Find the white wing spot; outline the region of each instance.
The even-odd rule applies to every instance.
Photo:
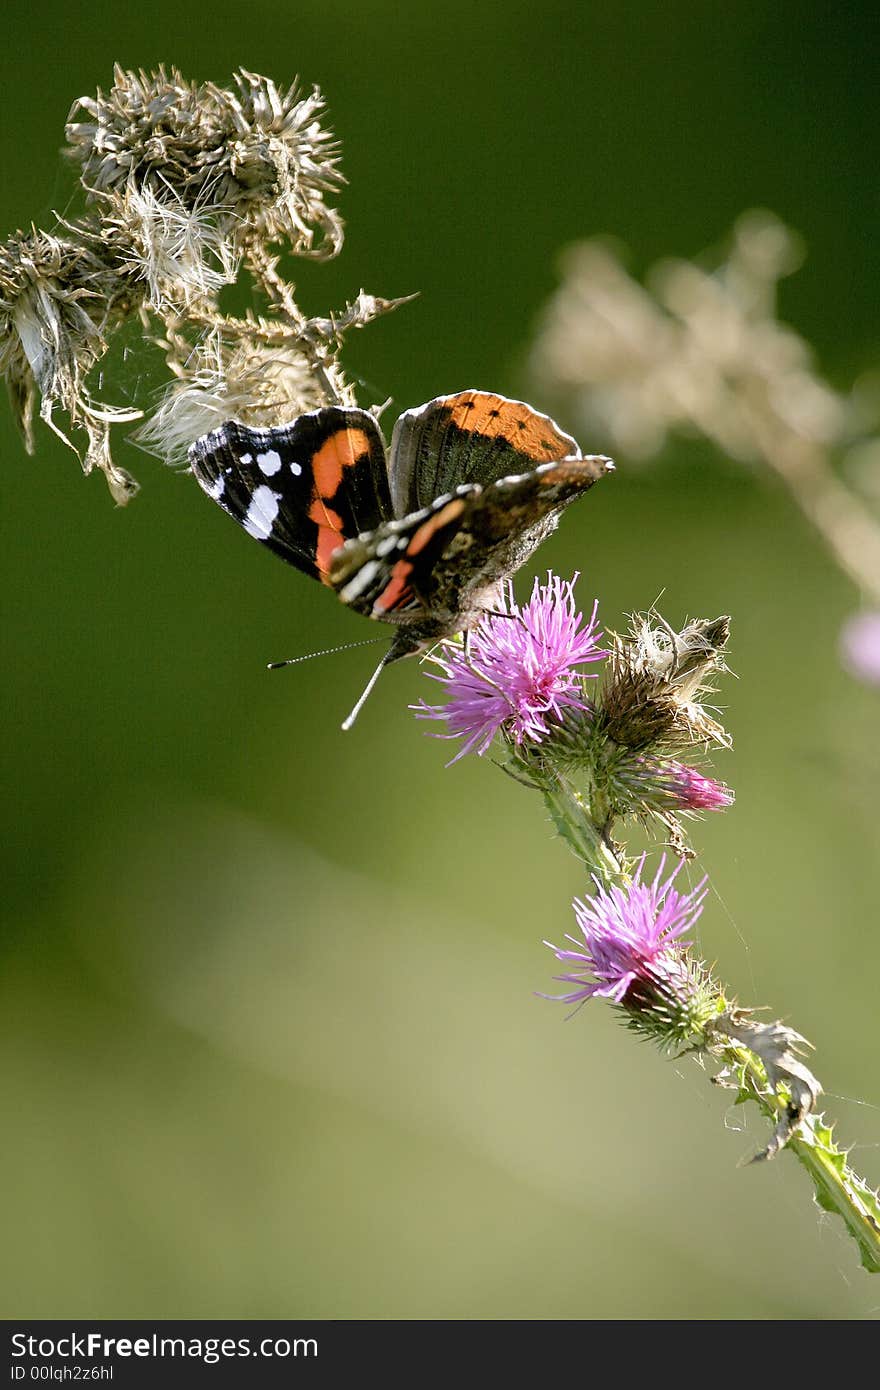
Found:
[[[302,467],[298,462],[294,461],[289,464],[291,474],[295,476],[300,476],[302,473]]]
[[[263,474],[268,477],[272,476],[278,472],[283,464],[279,453],[275,450],[271,449],[265,452],[257,454],[257,462],[260,469]]]
[[[371,560],[364,564],[344,588],[340,592],[339,596],[343,603],[348,603],[359,596],[369,585],[382,568],[376,560]]]
[[[260,540],[265,540],[270,536],[274,522],[278,514],[280,494],[273,492],[267,485],[261,485],[254,491],[242,528],[251,536]]]
[[[239,461],[246,465],[252,463],[252,456],[249,452],[241,453]]]
[[[223,494],[225,487],[225,478],[221,473],[210,485],[205,487],[206,494],[213,500],[218,500]]]
[[[376,556],[383,557],[401,546],[401,544],[406,544],[397,535],[387,537],[376,545]]]

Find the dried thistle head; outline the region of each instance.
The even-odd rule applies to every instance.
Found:
[[[168,191],[160,198],[149,184],[139,187],[132,183],[111,201],[102,220],[102,238],[116,267],[136,284],[142,286],[148,308],[159,314],[207,306],[224,285],[233,284],[238,276],[239,258],[235,249],[218,224],[215,210],[197,205],[189,207]]]
[[[628,634],[609,634],[611,646],[606,680],[600,697],[603,729],[614,742],[633,750],[656,749],[671,751],[697,743],[714,742],[727,747],[731,740],[721,725],[707,713],[697,697],[709,692],[708,681],[713,672],[725,669],[722,653],[729,637],[729,619],[696,620],[676,633],[658,614],[634,615]]]
[[[80,381],[106,348],[99,323],[104,314],[107,287],[99,282],[104,266],[88,248],[70,239],[33,230],[30,234],[15,233],[0,249],[0,366],[22,398],[33,402],[37,391],[51,402],[58,401],[65,405],[75,398]],[[18,416],[30,452],[33,446],[30,414]]]
[[[269,241],[288,239],[295,254],[324,258],[337,255],[343,241],[343,223],[337,211],[326,204],[326,195],[338,189],[344,181],[339,166],[339,146],[333,135],[320,124],[326,103],[317,88],[304,98],[295,83],[284,91],[269,80],[242,69],[234,76],[239,96],[215,90],[228,125],[228,181],[233,185],[227,195],[235,213],[247,224],[250,212],[257,231]]]
[[[182,460],[194,438],[233,416],[253,425],[274,425],[326,404],[355,404],[338,362],[344,335],[401,303],[361,293],[340,312],[308,318],[298,307],[292,287],[278,271],[277,243],[295,255],[319,258],[335,255],[342,246],[343,223],[327,198],[342,185],[337,141],[323,123],[324,102],[317,89],[307,94],[241,69],[230,88],[187,82],[176,69],[131,72],[116,66],[111,89],[74,102],[67,125],[68,153],[78,167],[86,208],[75,224],[60,220],[56,233],[15,234],[0,250],[0,363],[27,446],[33,450],[33,409],[69,444],[52,415],[58,406],[87,434],[83,469],[102,468],[117,502],[126,502],[137,486],[110,458],[111,425],[141,417],[141,410],[119,410],[92,399],[88,376],[107,349],[109,334],[130,318],[146,339],[161,346],[173,379],[138,439],[170,462]],[[221,310],[218,295],[243,272],[266,305],[264,316],[234,317]]]
[[[133,184],[136,188],[159,179],[184,201],[194,201],[206,176],[211,137],[219,134],[210,108],[200,103],[198,86],[188,82],[173,68],[169,77],[162,66],[152,73],[127,71],[115,65],[113,85],[106,94],[99,88],[95,97],[81,97],[73,103],[66,126],[68,155],[80,165],[80,182],[91,198],[105,198]]]
[[[186,81],[176,69],[134,73],[116,66],[111,90],[75,101],[67,122],[68,153],[80,166],[80,179],[91,201],[111,207],[133,189],[189,211],[214,212],[226,235],[236,244],[255,236],[271,241],[288,240],[295,255],[332,256],[342,247],[342,221],[325,197],[342,185],[337,140],[321,123],[325,103],[317,88],[304,97],[295,83],[287,89],[243,69],[234,75],[235,91]]]
[[[130,288],[89,244],[70,235],[53,235],[33,229],[30,234],[15,233],[0,248],[0,370],[6,377],[15,415],[29,453],[34,449],[33,412],[39,396],[41,417],[69,446],[75,447],[55,422],[53,413],[57,405],[68,413],[72,425],[85,428],[88,444],[82,463],[86,473],[96,466],[104,471],[116,501],[126,501],[136,488],[129,476],[112,464],[109,453],[109,430],[112,422],[139,418],[140,411],[120,410],[94,402],[86,386],[86,376],[107,349],[106,333],[128,313],[136,299]]]
[[[256,428],[271,428],[330,403],[355,406],[354,391],[343,375],[337,359],[346,332],[362,327],[408,300],[384,300],[361,291],[350,304],[326,317],[301,318],[294,329],[271,318],[251,316],[244,320],[226,319],[208,327],[194,344],[185,334],[192,319],[182,315],[166,321],[166,340],[161,344],[175,379],[168,384],[150,418],[134,434],[135,441],[170,464],[184,463],[192,441],[232,418]],[[275,261],[269,258],[267,268],[274,272]]]

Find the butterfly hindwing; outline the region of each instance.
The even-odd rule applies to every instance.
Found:
[[[399,623],[416,622],[428,616],[431,608],[427,598],[431,588],[431,575],[466,521],[472,500],[481,491],[477,484],[458,488],[455,494],[436,498],[431,506],[386,524],[371,533],[347,542],[333,557],[329,579],[343,602],[367,616]]]
[[[462,483],[477,482],[486,486],[506,477],[523,475],[543,463],[581,455],[576,441],[558,428],[552,420],[523,403],[489,392],[470,390],[441,397],[401,415],[393,431],[389,468],[394,512],[398,517],[427,506],[440,495],[450,493]]]
[[[416,626],[434,620],[440,628],[461,629],[477,616],[500,581],[510,577],[554,529],[563,510],[610,469],[608,459],[574,457],[537,466],[525,474],[503,478],[486,486],[476,483],[464,484],[427,507],[347,543],[334,555],[329,579],[342,601],[369,617]]]
[[[392,517],[384,441],[373,416],[363,410],[330,407],[299,417],[289,425],[258,431],[233,420],[195,442],[189,453],[192,470],[203,490],[250,534],[290,564],[327,584],[332,553],[347,539],[376,529]]]
[[[464,523],[471,537],[470,562],[478,582],[511,577],[555,528],[563,511],[606,473],[612,467],[606,458],[576,456],[546,463],[517,476],[505,477],[479,490],[470,503]]]

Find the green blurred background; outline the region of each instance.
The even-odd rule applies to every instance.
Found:
[[[549,987],[553,961],[539,941],[561,937],[583,878],[530,795],[476,759],[445,771],[446,752],[406,710],[428,687],[415,662],[388,672],[351,736],[337,727],[374,663],[372,652],[351,652],[271,675],[265,661],[366,636],[359,619],[241,535],[190,483],[120,440],[118,458],[144,485],[125,512],[42,426],[37,457],[26,459],[7,409],[2,412],[6,806],[0,1068],[6,1134],[0,1153],[4,1317],[860,1318],[874,1315],[879,1296],[838,1227],[812,1207],[808,1183],[792,1160],[742,1170],[760,1135],[689,1060],[671,1065],[624,1035],[607,1008],[584,1008],[572,1022],[531,992]],[[353,340],[346,360],[367,402],[392,396],[400,409],[467,385],[521,394],[523,353],[565,242],[606,231],[631,244],[636,268],[716,242],[745,207],[767,205],[805,235],[810,260],[783,288],[782,315],[811,341],[838,386],[878,359],[876,101],[865,15],[811,4],[464,3],[404,6],[384,0],[169,4],[110,10],[52,0],[6,13],[2,66],[2,227],[47,224],[72,187],[58,152],[71,99],[110,84],[112,67],[176,63],[188,77],[225,81],[236,66],[321,85],[344,146],[346,249],[335,264],[305,267],[298,280],[306,306],[325,312],[359,289],[422,297]],[[736,748],[714,764],[739,793],[736,808],[694,830],[715,890],[701,924],[702,947],[744,1001],[767,1004],[812,1039],[840,1134],[874,1182],[880,1177],[876,1048],[878,694],[849,680],[835,659],[839,623],[859,602],[779,487],[696,446],[679,446],[651,470],[626,466],[571,513],[534,568],[581,569],[584,601],[597,594],[607,624],[663,595],[665,616],[733,614],[732,667],[723,695]],[[144,404],[163,378],[151,361],[135,362],[124,388]]]

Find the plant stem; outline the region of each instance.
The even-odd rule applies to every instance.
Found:
[[[834,1141],[832,1129],[819,1114],[806,1114],[799,1120],[784,1144],[807,1171],[813,1184],[816,1201],[822,1209],[841,1218],[858,1246],[863,1267],[870,1273],[880,1273],[880,1198],[847,1163],[846,1154]],[[767,1119],[776,1124],[785,1115],[787,1098],[769,1090],[766,1072],[759,1058],[746,1047],[731,1042],[720,1048],[711,1048],[714,1055],[721,1054],[739,1077],[739,1100],[756,1102]]]
[[[629,883],[629,876],[621,852],[611,841],[604,827],[596,824],[584,797],[576,791],[562,774],[554,773],[551,780],[541,783],[541,789],[555,826],[572,850],[604,886]]]

